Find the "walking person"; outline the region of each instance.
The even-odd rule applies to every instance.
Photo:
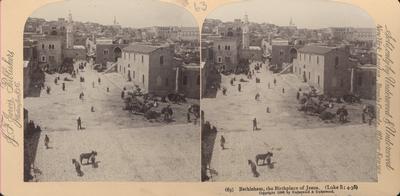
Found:
[[[220,140],[220,145],[222,150],[226,149],[225,148],[225,145],[224,147],[226,140],[225,142],[225,138],[221,135]]]
[[[77,130],[81,130],[82,128],[82,121],[80,117],[78,115],[77,122]]]
[[[124,99],[125,93],[124,89],[122,92],[121,90],[121,99]]]
[[[238,91],[241,92],[241,84],[239,82],[238,87]]]
[[[257,171],[257,167],[255,163],[253,161],[249,160],[248,161],[248,165],[250,165],[252,174],[253,174],[253,177],[259,177],[259,173]]]
[[[277,80],[276,82],[276,78],[274,78],[273,82],[276,87]]]
[[[49,144],[50,140],[47,134],[45,136],[44,142],[46,149],[49,149]]]
[[[100,76],[98,79],[98,84],[102,83],[101,82]]]

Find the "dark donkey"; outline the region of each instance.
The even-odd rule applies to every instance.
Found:
[[[97,152],[95,151],[93,151],[89,153],[84,153],[80,154],[80,163],[83,164],[82,162],[84,159],[88,159],[87,160],[86,164],[89,164],[89,161],[93,159],[91,158],[97,156]]]
[[[271,163],[271,158],[273,155],[273,153],[272,152],[268,152],[265,154],[260,154],[256,155],[255,160],[256,164],[259,165],[258,162],[259,164],[259,160],[262,160],[262,165],[266,164],[265,163],[265,161],[267,161],[267,165],[270,165]]]

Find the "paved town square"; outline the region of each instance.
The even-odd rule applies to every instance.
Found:
[[[209,167],[213,172],[208,172],[212,181],[252,181],[256,180],[263,181],[376,181],[376,156],[374,152],[376,140],[376,125],[363,124],[361,120],[361,104],[347,105],[350,117],[348,123],[342,124],[335,122],[328,123],[321,120],[316,116],[310,116],[298,111],[299,104],[296,98],[296,93],[300,87],[304,91],[308,90],[307,85],[301,82],[292,74],[273,74],[264,67],[252,77],[260,77],[260,83],[256,83],[254,78],[247,82],[236,82],[232,86],[229,81],[234,77],[238,81],[242,78],[247,80],[246,75],[231,75],[222,77],[221,88],[227,88],[226,96],[219,90],[215,98],[202,98],[201,103],[202,109],[205,113],[205,121],[209,121],[218,130],[212,150],[212,157]],[[253,160],[256,155],[272,151],[272,168],[266,165],[257,167],[260,176],[254,179],[246,160]],[[252,121],[256,117],[258,130],[252,131]],[[220,139],[222,135],[226,141],[224,151],[220,146]],[[261,97],[258,102],[253,97],[259,92]],[[242,84],[242,92],[238,92],[237,85]],[[270,107],[270,113],[266,112],[266,107]],[[275,78],[277,82],[276,86],[272,83]],[[282,93],[282,88],[285,88],[285,93]],[[268,83],[272,86],[268,90]]]
[[[69,74],[59,74],[46,75],[45,86],[49,86],[51,90],[49,95],[43,90],[40,97],[32,97],[26,98],[24,104],[29,113],[29,118],[42,128],[38,141],[36,152],[30,152],[35,155],[34,167],[41,171],[37,176],[36,180],[41,181],[175,181],[179,180],[188,181],[196,181],[199,177],[200,153],[199,148],[200,135],[198,126],[191,123],[186,123],[186,110],[189,104],[196,101],[190,100],[185,104],[171,104],[175,113],[173,117],[175,121],[167,124],[161,121],[157,122],[150,122],[141,115],[136,115],[123,110],[124,101],[119,97],[123,86],[128,87],[117,73],[98,73],[89,65],[76,76],[85,78],[85,82],[81,82],[77,79],[66,82],[66,91],[62,90],[61,80],[57,86],[53,81],[56,75],[61,78],[70,77]],[[71,159],[79,159],[80,153],[93,151],[94,150],[98,153],[96,159],[98,167],[93,169],[92,164],[82,165],[83,177],[77,177]],[[76,119],[79,115],[82,120],[82,130],[77,130]],[[46,134],[50,138],[49,149],[45,148],[44,139]],[[78,95],[84,91],[84,99],[80,100]],[[101,77],[101,84],[98,83],[97,79]],[[93,105],[95,112],[90,112]],[[179,149],[188,149],[183,152]],[[94,80],[95,86],[91,86]]]

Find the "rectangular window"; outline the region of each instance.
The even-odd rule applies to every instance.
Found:
[[[317,78],[318,82],[317,80],[318,85],[320,85],[320,76],[318,74],[318,80]]]
[[[109,53],[108,49],[104,49],[103,52],[104,55],[108,55]]]
[[[144,56],[142,54],[141,59],[142,64],[144,61]]]
[[[182,84],[185,85],[187,85],[187,76],[185,76],[187,75],[183,76]]]
[[[222,58],[220,57],[218,57],[218,63],[222,63]]]
[[[160,56],[160,65],[163,65],[164,63],[164,57],[162,56]]]

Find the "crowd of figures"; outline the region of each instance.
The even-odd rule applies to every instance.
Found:
[[[135,86],[135,90],[131,91],[127,91],[125,86],[121,92],[121,99],[123,99],[125,104],[123,109],[129,111],[134,114],[138,115],[142,115],[151,122],[155,121],[159,121],[160,116],[163,122],[168,123],[174,121],[173,117],[174,113],[174,109],[172,108],[171,104],[175,104],[186,103],[186,97],[182,94],[175,94],[173,93],[166,96],[157,96],[152,94],[146,93],[142,93],[141,89],[137,86]],[[200,116],[199,112],[200,108],[199,104],[190,104],[187,110],[186,114],[188,123],[192,122],[196,124]],[[160,107],[162,109],[157,109]]]

